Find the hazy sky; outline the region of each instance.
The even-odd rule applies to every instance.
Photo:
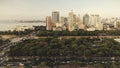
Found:
[[[51,15],[51,12],[55,10],[56,10],[60,11],[60,15],[63,16],[68,16],[68,12],[72,10],[77,14],[80,14],[81,16],[85,14],[85,13],[92,14],[100,14],[102,18],[103,17],[120,17],[120,0],[0,0],[0,20],[9,19],[9,20],[13,19],[12,20],[16,19],[20,20],[21,19],[43,19],[47,16]]]

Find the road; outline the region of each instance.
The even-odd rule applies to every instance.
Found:
[[[77,39],[82,38],[111,38],[116,39],[120,39],[120,36],[61,36],[58,38],[62,39],[66,39],[75,38],[79,38]]]
[[[17,37],[11,38],[9,43],[5,44],[0,46],[0,64],[1,64],[6,60],[6,56],[5,52],[8,51],[9,51],[10,47],[13,46],[14,46],[19,43],[23,41],[23,40],[30,39],[37,39],[39,38],[34,35],[29,34],[31,35],[26,35],[21,37]]]

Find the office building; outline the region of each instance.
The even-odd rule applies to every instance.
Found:
[[[76,24],[76,16],[73,12],[72,10],[70,13],[69,11],[68,20],[68,30],[71,31],[75,30]]]
[[[114,23],[114,27],[115,29],[119,29],[120,31],[120,21],[116,20]]]
[[[52,30],[52,25],[51,16],[47,16],[46,19],[46,30]]]
[[[80,15],[78,15],[76,19],[77,19],[76,24],[78,27],[78,29],[84,29],[84,25],[81,20],[80,17]]]
[[[93,25],[95,28],[95,30],[103,30],[103,22],[102,24],[101,19],[99,15],[94,15],[94,21]]]
[[[65,24],[65,18],[63,17],[60,18],[61,27],[63,27]]]
[[[69,29],[68,28],[68,19],[65,17],[61,17],[61,21],[63,30]]]
[[[83,17],[83,24],[86,26],[90,25],[90,16],[87,14],[86,13]]]
[[[90,25],[94,27],[95,27],[96,23],[100,22],[100,18],[99,15],[91,15],[90,18]]]
[[[52,22],[54,23],[58,23],[59,21],[59,12],[58,11],[54,11],[53,13],[52,11]]]

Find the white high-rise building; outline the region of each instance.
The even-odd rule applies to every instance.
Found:
[[[90,18],[90,25],[95,27],[95,25],[99,20],[99,15],[91,15]]]
[[[114,28],[116,29],[120,29],[120,21],[116,20],[114,23]]]
[[[90,18],[90,24],[91,26],[95,26],[97,22],[98,23],[100,20],[100,19],[99,15],[91,15]]]
[[[103,30],[103,23],[102,23],[99,15],[90,15],[90,16],[86,14],[83,18],[83,21],[85,25],[89,25],[89,28],[94,28],[96,30]]]
[[[75,30],[76,24],[76,16],[73,12],[72,10],[70,13],[69,11],[68,20],[68,30],[71,31]]]
[[[93,25],[95,28],[95,30],[103,30],[103,22],[102,24],[101,19],[99,15],[94,15],[94,21]]]
[[[65,17],[61,17],[60,20],[60,27],[64,30],[68,29],[67,28],[67,18]]]
[[[79,14],[76,19],[77,19],[76,25],[78,26],[78,29],[84,29],[85,26],[84,25],[81,21],[80,16]]]
[[[46,19],[46,30],[52,30],[52,27],[51,16],[47,16]]]
[[[91,15],[90,18],[90,25],[94,27],[95,27],[96,24],[99,20],[99,15]]]
[[[95,30],[103,30],[103,23],[99,22],[97,22],[95,26]]]

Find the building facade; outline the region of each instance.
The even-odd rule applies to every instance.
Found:
[[[52,23],[51,16],[47,16],[46,19],[46,30],[52,30]]]
[[[91,15],[90,18],[90,25],[94,27],[95,27],[96,23],[100,22],[100,18],[99,15]]]
[[[78,27],[78,29],[84,29],[84,25],[81,20],[80,17],[80,15],[78,15],[76,19],[77,19],[76,23]]]
[[[54,11],[53,13],[52,11],[52,22],[54,23],[58,23],[59,21],[59,12],[58,11]]]
[[[70,13],[69,11],[68,20],[68,30],[71,31],[75,30],[76,24],[76,16],[73,12],[72,10]]]
[[[87,14],[86,13],[83,17],[83,24],[86,26],[90,25],[90,16]]]

